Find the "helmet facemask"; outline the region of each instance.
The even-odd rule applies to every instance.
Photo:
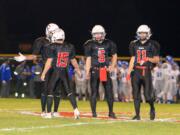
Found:
[[[100,43],[102,43],[105,38],[106,34],[104,33],[94,33],[92,34],[93,40],[94,40]]]
[[[146,32],[140,32],[136,35],[138,35],[138,39],[142,41],[148,40],[150,38],[148,33]]]

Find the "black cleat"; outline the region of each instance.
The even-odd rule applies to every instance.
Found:
[[[109,118],[116,119],[117,118],[114,112],[110,113],[109,114]]]
[[[137,115],[133,117],[132,120],[140,120],[141,119],[139,115],[138,117]]]
[[[96,113],[92,113],[92,117],[96,118],[97,116],[97,114]]]
[[[155,118],[155,110],[154,109],[150,111],[150,120],[154,120]]]

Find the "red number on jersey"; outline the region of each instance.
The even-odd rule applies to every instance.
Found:
[[[62,52],[58,53],[57,63],[56,66],[59,67],[63,67],[63,68],[67,67],[68,62],[68,58],[69,54],[68,52]]]
[[[105,50],[98,50],[98,60],[100,63],[104,63],[105,61]]]
[[[146,50],[137,50],[137,62],[140,63],[142,61],[146,61],[146,57],[147,59],[146,54]]]

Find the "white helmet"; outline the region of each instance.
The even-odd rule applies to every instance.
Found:
[[[57,31],[56,29],[52,35],[51,40],[53,43],[58,40],[65,40],[65,32],[61,29],[57,29]]]
[[[57,24],[53,23],[49,23],[46,28],[46,32],[45,32],[47,37],[50,38],[51,38],[51,37],[53,33],[56,29],[59,29],[59,26]]]
[[[136,33],[139,38],[139,33],[143,32],[148,34],[147,40],[148,39],[152,36],[150,35],[152,35],[151,30],[147,25],[140,25],[138,28]]]
[[[96,35],[97,34],[101,34],[102,36],[100,40],[97,42],[101,42],[105,39],[106,33],[104,27],[100,25],[95,25],[92,29],[91,33],[92,35],[93,40],[97,40]]]
[[[92,30],[91,33],[92,34],[101,33],[106,34],[104,27],[100,25],[95,25]]]

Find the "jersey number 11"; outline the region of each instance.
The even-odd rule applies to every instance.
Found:
[[[137,62],[140,63],[142,61],[146,61],[147,56],[146,55],[146,50],[137,50]]]

